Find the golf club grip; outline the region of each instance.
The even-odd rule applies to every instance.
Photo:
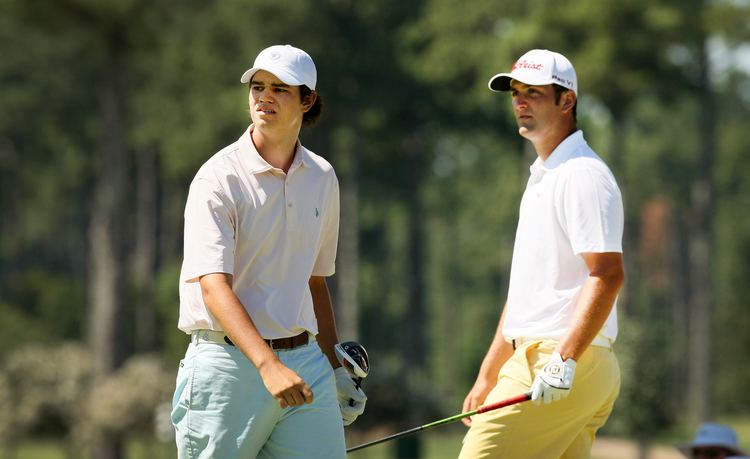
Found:
[[[479,414],[508,406],[522,402],[527,401],[531,399],[532,393],[528,392],[523,394],[513,397],[491,404],[482,406],[477,409],[475,413]]]
[[[352,377],[352,379],[355,383],[356,388],[358,389],[361,387],[362,379],[364,378],[358,378]],[[355,405],[355,400],[352,398],[350,398],[349,401],[349,406],[352,407]]]

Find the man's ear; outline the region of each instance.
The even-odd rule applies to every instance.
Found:
[[[313,91],[309,94],[303,99],[302,104],[304,112],[306,112],[310,110],[310,109],[315,103],[317,99],[317,93]]]
[[[576,103],[577,99],[576,94],[571,90],[569,90],[564,92],[561,96],[561,109],[565,112],[572,110]]]

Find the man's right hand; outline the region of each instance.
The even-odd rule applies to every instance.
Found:
[[[465,399],[462,408],[463,413],[474,410],[481,406],[489,393],[495,385],[497,381],[490,381],[483,378],[479,377]],[[461,420],[464,425],[470,426],[472,422],[470,416]]]
[[[260,366],[259,372],[264,384],[271,395],[278,401],[281,408],[312,403],[313,399],[313,393],[309,387],[301,377],[295,372],[284,365],[277,359],[273,359]]]

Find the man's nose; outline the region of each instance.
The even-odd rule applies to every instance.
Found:
[[[272,93],[270,89],[271,88],[264,88],[259,92],[258,99],[260,101],[267,101],[272,99]]]

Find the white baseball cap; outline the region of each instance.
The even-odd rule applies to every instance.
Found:
[[[315,65],[309,54],[302,50],[287,44],[288,45],[277,45],[271,46],[261,51],[256,58],[251,68],[244,72],[241,78],[241,83],[245,84],[249,82],[257,71],[263,70],[270,72],[286,84],[293,86],[305,85],[312,90],[315,90],[317,79],[317,74]]]
[[[513,66],[510,73],[501,73],[494,76],[488,82],[489,88],[494,91],[510,91],[510,81],[513,79],[528,85],[540,85],[557,84],[573,91],[577,96],[577,79],[575,70],[570,62],[566,57],[559,53],[543,49],[535,49],[529,51],[519,58]]]

